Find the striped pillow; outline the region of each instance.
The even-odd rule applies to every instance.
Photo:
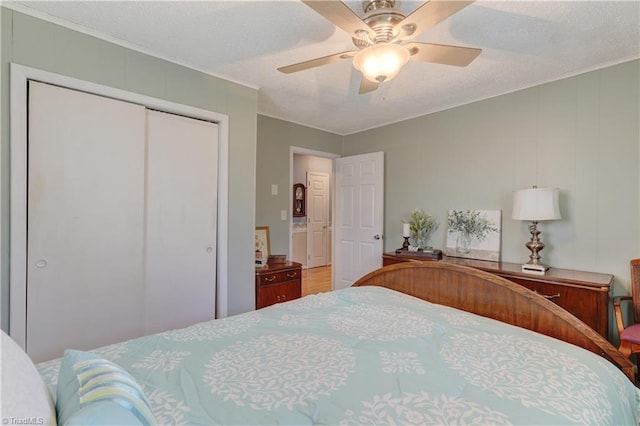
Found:
[[[109,361],[99,358],[92,353],[70,350],[66,350],[62,361],[59,375],[56,406],[58,417],[58,424],[87,424],[102,425],[131,424],[154,425],[155,421],[150,406],[139,385],[132,376],[119,366]]]

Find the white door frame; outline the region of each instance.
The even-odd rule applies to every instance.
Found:
[[[340,154],[331,153],[293,146],[290,146],[290,153],[289,178],[290,182],[289,187],[289,204],[291,204],[293,199],[293,189],[294,179],[293,175],[294,169],[294,154],[315,156],[316,157],[328,158],[332,160],[342,157]],[[335,200],[334,196],[335,190],[334,185],[330,183],[330,190],[331,216],[333,219],[335,211]],[[289,234],[289,259],[292,259],[293,253],[292,241],[293,231],[291,224],[293,219],[290,219]],[[332,161],[332,169],[330,178],[330,182],[335,181],[332,176],[335,176],[335,162]],[[333,240],[334,242],[333,233],[331,231],[331,240],[329,243],[331,246],[331,252],[334,253]],[[332,283],[333,281],[333,267],[332,269]]]
[[[218,212],[218,252],[217,298],[216,317],[226,317],[228,313],[228,207],[229,117],[223,114],[89,82],[46,71],[11,63],[10,88],[11,161],[10,252],[10,311],[9,334],[24,349],[26,341],[26,293],[27,201],[27,84],[29,79],[143,105],[149,108],[214,122],[219,125]]]

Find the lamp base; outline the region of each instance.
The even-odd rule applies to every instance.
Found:
[[[540,231],[537,230],[538,221],[532,221],[532,225],[529,225],[529,229],[531,236],[531,240],[524,245],[531,251],[528,262],[522,265],[522,272],[539,275],[543,275],[550,268],[540,262],[541,257],[540,257],[539,253],[545,246],[539,238]]]
[[[545,273],[549,268],[548,266],[542,264],[538,264],[526,263],[527,264],[523,264],[521,268],[522,272],[531,274],[540,275],[544,275]]]

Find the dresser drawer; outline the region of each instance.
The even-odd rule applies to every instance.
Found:
[[[291,281],[286,283],[270,285],[263,287],[259,290],[259,296],[257,302],[257,309],[286,301],[297,299],[301,297],[301,286],[299,281]]]
[[[278,284],[286,282],[300,279],[301,271],[298,269],[293,269],[291,270],[281,271],[277,272],[273,272],[258,276],[258,286],[266,286]]]
[[[563,285],[525,280],[512,277],[508,277],[508,279],[529,289],[536,292],[569,312],[605,337],[607,337],[608,327],[608,301],[609,297],[607,291],[595,291],[590,288],[582,288],[577,286]]]

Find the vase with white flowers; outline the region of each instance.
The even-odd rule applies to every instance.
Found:
[[[433,250],[429,243],[429,239],[431,234],[439,225],[436,219],[432,216],[427,214],[420,209],[415,209],[411,212],[409,220],[404,223],[408,223],[412,240],[412,246],[419,251],[426,251]]]

